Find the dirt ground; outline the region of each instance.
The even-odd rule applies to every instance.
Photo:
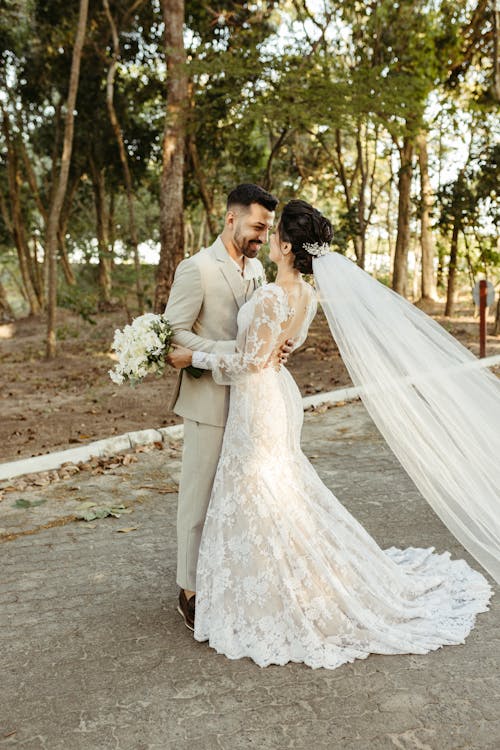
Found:
[[[96,315],[96,325],[91,325],[67,310],[59,310],[58,315],[58,357],[52,361],[44,360],[44,342],[45,324],[43,319],[26,318],[13,323],[0,325],[0,462],[30,457],[134,430],[165,426],[180,421],[168,408],[176,376],[170,368],[162,379],[148,379],[134,389],[128,386],[116,386],[109,378],[107,372],[113,365],[110,343],[115,329],[128,322],[124,310]],[[289,367],[297,381],[303,395],[335,389],[351,383],[331,336],[324,315],[319,312],[310,330],[309,336],[304,346],[291,357]],[[478,353],[478,321],[473,316],[473,308],[460,303],[456,316],[448,319],[442,318],[443,304],[435,303],[425,309],[474,353]],[[487,355],[500,353],[500,336],[488,335]],[[494,324],[491,317],[488,329]]]

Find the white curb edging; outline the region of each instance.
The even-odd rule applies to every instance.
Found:
[[[93,442],[86,445],[20,460],[0,465],[0,481],[25,474],[53,470],[58,468],[65,463],[79,463],[87,461],[92,457],[110,455],[129,450],[139,445],[155,442],[163,442],[163,437],[158,430],[148,429],[138,432],[133,432]]]
[[[182,439],[183,435],[183,425],[179,424],[157,429],[149,429],[131,432],[97,441],[81,446],[65,450],[0,464],[0,481],[14,478],[22,475],[54,470],[61,467],[65,463],[79,463],[87,461],[93,457],[99,457],[108,456],[154,442],[165,442]],[[358,389],[353,387],[340,389],[303,398],[303,405],[304,409],[358,398]]]
[[[333,405],[340,402],[356,400],[360,395],[361,389],[357,387],[351,387],[347,388],[341,388],[328,392],[320,393],[302,398],[303,406],[304,410],[311,408],[316,408],[325,405]]]
[[[0,464],[0,481],[14,478],[22,475],[57,469],[67,462],[76,463],[87,462],[90,458],[108,456],[154,442],[165,442],[182,439],[183,433],[183,424],[157,429],[149,429],[131,432],[121,435],[96,441],[83,446],[2,464]],[[305,409],[355,400],[360,396],[361,389],[354,387],[349,387],[303,397],[303,408]],[[478,367],[489,367],[500,363],[500,355],[494,355],[472,363]]]

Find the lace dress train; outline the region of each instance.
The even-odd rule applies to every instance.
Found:
[[[451,560],[449,553],[436,554],[432,549],[382,549],[325,486],[299,447],[303,416],[302,401],[297,387],[288,370],[262,366],[293,314],[283,290],[273,283],[258,290],[241,309],[238,320],[238,355],[209,355],[207,363],[218,382],[231,382],[230,409],[221,454],[202,537],[197,572],[195,637],[232,659],[250,656],[259,666],[297,662],[331,669],[371,654],[426,653],[444,645],[463,643],[478,613],[487,610],[491,589],[486,579],[462,560]],[[316,306],[312,300],[302,322],[298,345],[304,340]]]

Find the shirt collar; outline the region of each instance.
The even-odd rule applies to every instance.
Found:
[[[240,265],[230,256],[231,261],[232,261],[238,270],[244,281],[248,281],[253,279],[258,276],[256,264],[253,263],[251,259],[244,257],[243,272]]]

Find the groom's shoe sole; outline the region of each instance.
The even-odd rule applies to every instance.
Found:
[[[177,610],[182,617],[187,628],[194,632],[195,604],[195,595],[188,600],[183,589],[180,590]]]

